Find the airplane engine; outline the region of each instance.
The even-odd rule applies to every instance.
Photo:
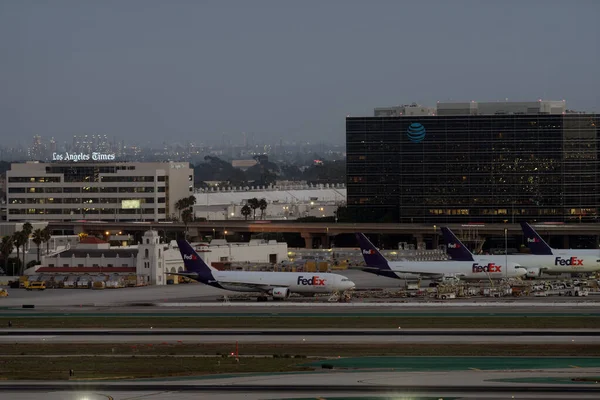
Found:
[[[536,278],[540,276],[541,274],[541,269],[539,268],[527,268],[527,272],[525,276],[528,278]]]
[[[274,299],[285,299],[289,298],[290,294],[291,294],[288,288],[274,288],[272,291],[272,295]]]

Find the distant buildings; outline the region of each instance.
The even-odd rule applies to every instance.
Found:
[[[599,213],[600,171],[600,115],[570,112],[563,101],[540,101],[530,102],[451,103],[439,102],[433,114],[430,108],[413,105],[386,112],[375,108],[374,117],[350,117],[346,118],[348,208],[356,221],[368,221],[449,223],[453,222],[596,221]],[[408,113],[413,108],[419,112]]]
[[[208,220],[227,220],[231,219],[240,220],[245,219],[241,212],[242,207],[252,198],[263,199],[267,200],[267,207],[262,213],[260,209],[256,209],[256,219],[279,220],[292,220],[308,217],[333,217],[339,206],[346,205],[346,188],[342,185],[321,185],[313,186],[305,184],[292,185],[269,187],[233,188],[218,188],[202,190],[195,193],[196,203],[193,207],[194,215],[198,218],[204,218]],[[254,212],[247,219],[253,220]]]

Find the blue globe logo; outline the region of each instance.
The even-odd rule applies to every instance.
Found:
[[[423,125],[419,123],[413,123],[408,127],[407,132],[408,138],[411,142],[418,143],[422,141],[425,137],[426,131]]]

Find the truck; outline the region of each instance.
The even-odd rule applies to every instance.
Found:
[[[29,282],[31,281],[26,281],[25,284],[25,289],[29,291],[36,290],[44,291],[46,288],[45,282],[41,281],[35,281]]]

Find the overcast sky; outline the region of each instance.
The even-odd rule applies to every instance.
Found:
[[[600,112],[599,53],[599,0],[497,0],[465,1],[381,0],[213,1],[191,0],[0,0],[0,137],[3,145],[29,144],[34,133],[67,141],[74,134],[101,133],[133,143],[194,142],[220,143],[225,134],[235,143],[242,143],[242,132],[254,133],[257,139],[344,142],[346,115],[371,115],[374,107],[416,102],[433,106],[437,100],[508,100],[566,99],[568,108]]]

